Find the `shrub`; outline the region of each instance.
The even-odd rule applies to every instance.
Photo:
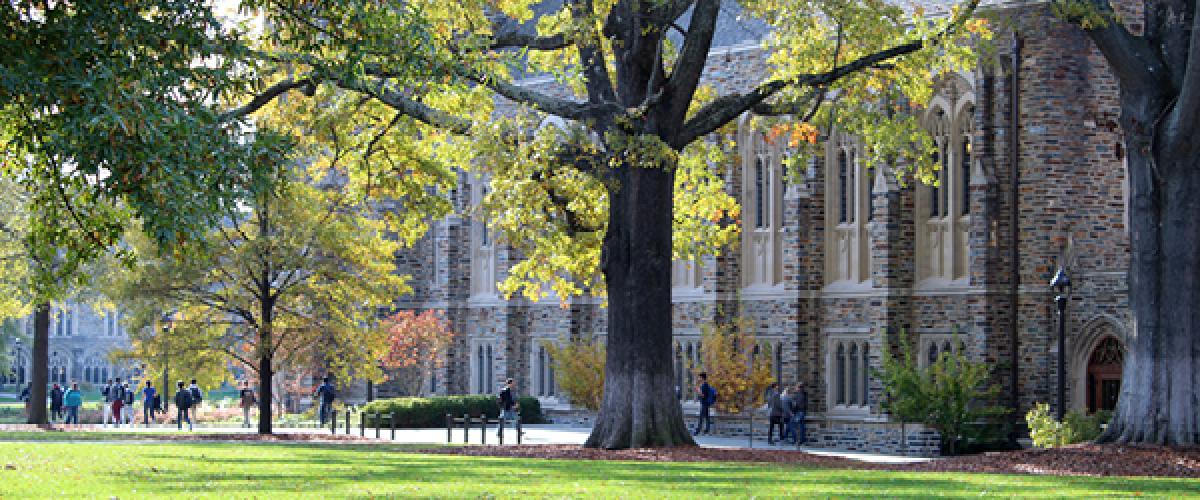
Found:
[[[945,352],[936,360],[923,368],[918,365],[907,335],[901,331],[899,342],[901,356],[898,360],[885,348],[882,354],[882,369],[875,372],[883,384],[884,394],[883,409],[906,422],[921,422],[939,431],[941,452],[948,455],[956,454],[961,443],[978,439],[995,425],[978,425],[1006,414],[1005,408],[987,404],[996,398],[1001,388],[995,385],[984,386],[989,376],[986,364],[969,360],[961,349]]]
[[[770,350],[755,351],[758,343],[751,320],[744,318],[739,318],[727,323],[714,323],[702,325],[702,336],[700,353],[702,365],[690,367],[697,381],[699,372],[707,372],[710,383],[719,392],[715,406],[718,411],[728,414],[739,414],[764,404],[766,388],[775,380],[772,371]]]
[[[367,404],[363,409],[368,415],[369,426],[374,426],[374,420],[370,414],[393,414],[397,428],[418,428],[445,427],[447,413],[459,418],[465,413],[474,418],[484,414],[489,418],[497,418],[500,413],[499,403],[496,397],[491,395],[457,395],[425,398],[398,398],[377,400]],[[535,397],[523,396],[518,398],[521,422],[527,424],[544,422],[544,418],[541,412],[540,402]],[[383,426],[387,428],[392,420],[384,419]]]
[[[1102,425],[1107,423],[1111,418],[1111,412],[1101,411],[1089,416],[1073,410],[1065,414],[1063,422],[1058,422],[1051,414],[1049,405],[1045,403],[1039,403],[1026,414],[1026,421],[1029,427],[1032,441],[1035,446],[1043,448],[1059,447],[1070,444],[1092,441],[1099,437],[1102,431]]]
[[[554,364],[555,381],[562,393],[566,395],[572,404],[591,410],[598,410],[603,397],[606,354],[606,346],[590,333],[569,339],[561,339],[558,345],[548,342],[543,343]]]

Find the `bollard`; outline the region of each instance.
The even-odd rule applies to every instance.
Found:
[[[504,443],[505,420],[502,417],[498,419],[498,439],[499,445],[503,445]]]
[[[395,442],[396,436],[395,438],[396,432],[396,414],[392,412],[389,416],[391,424],[391,440]]]
[[[522,444],[522,436],[523,434],[520,416],[518,413],[515,425],[517,440],[518,445]]]
[[[380,438],[381,420],[381,414],[377,413],[375,415],[375,438],[378,439]]]
[[[447,441],[448,445],[452,442],[452,434],[453,418],[451,414],[447,412],[446,417]]]
[[[330,426],[331,434],[336,435],[337,425],[336,420],[337,422],[337,412],[333,411],[329,411],[328,413],[330,417]]]
[[[752,411],[749,415],[749,446],[751,448],[753,448],[754,439],[753,432],[753,427],[754,419]]]
[[[481,433],[481,444],[486,445],[486,433],[487,435],[486,421],[487,419],[486,414],[481,414],[480,419],[481,429],[480,427]]]
[[[463,443],[465,444],[469,443],[469,438],[468,434],[469,426],[469,415],[465,412],[462,419],[463,427]]]
[[[360,413],[360,437],[365,437],[366,411]]]
[[[351,411],[349,408],[346,411],[345,426],[345,434],[350,436],[351,432],[352,420]]]

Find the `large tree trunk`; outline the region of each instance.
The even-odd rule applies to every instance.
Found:
[[[1200,260],[1200,159],[1188,151],[1192,137],[1171,141],[1155,127],[1170,101],[1170,97],[1122,91],[1122,125],[1126,131],[1130,196],[1130,221],[1132,261],[1130,271],[1130,300],[1136,324],[1129,337],[1117,410],[1101,442],[1144,443],[1184,446],[1200,443]]]
[[[50,322],[50,305],[44,302],[39,304],[35,307],[34,322],[34,336],[30,363],[32,368],[29,410],[26,421],[31,424],[45,425],[48,421],[47,416],[48,352],[48,345]]]
[[[262,354],[259,359],[259,365],[258,372],[259,376],[258,417],[258,433],[265,435],[273,434],[272,423],[273,385],[273,369],[270,356],[266,354]]]
[[[604,395],[596,425],[584,446],[610,449],[695,445],[683,420],[680,404],[675,397],[672,352],[672,316],[670,267],[672,258],[672,208],[673,176],[669,168],[645,168],[622,166],[614,172],[617,182],[610,190],[610,220],[603,247],[603,271],[607,281],[608,303],[608,335]]]

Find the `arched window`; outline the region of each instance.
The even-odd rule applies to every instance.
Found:
[[[961,347],[961,340],[955,341],[953,333],[923,333],[920,337],[918,348],[924,355],[918,359],[921,366],[924,367],[936,362],[944,355],[952,355],[958,352]]]
[[[934,97],[925,118],[925,125],[933,137],[935,146],[933,160],[936,167],[936,185],[918,187],[917,203],[922,207],[916,211],[923,216],[917,218],[917,246],[916,251],[918,280],[929,286],[964,285],[969,283],[970,184],[973,157],[971,147],[974,118],[973,96],[967,91],[952,99],[942,95]]]
[[[741,199],[744,210],[742,242],[742,286],[753,289],[775,288],[781,286],[783,281],[783,225],[784,169],[783,165],[785,141],[769,142],[763,133],[753,129],[746,120],[741,125],[739,144],[742,161],[742,180]]]
[[[870,283],[870,256],[868,224],[872,210],[870,201],[872,188],[862,154],[862,145],[851,136],[835,131],[826,144],[826,213],[831,215],[826,218],[826,282],[830,284],[859,286]]]
[[[830,412],[837,413],[863,414],[869,412],[869,377],[871,368],[867,335],[839,335],[830,337],[830,342],[827,361],[827,388],[830,394]]]

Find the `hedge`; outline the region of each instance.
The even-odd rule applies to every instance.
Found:
[[[451,414],[459,418],[465,413],[473,417],[484,415],[493,418],[499,417],[500,409],[497,397],[490,395],[458,395],[426,398],[410,397],[376,400],[368,404],[361,410],[367,414],[368,427],[375,427],[373,414],[393,414],[397,428],[429,428],[444,427],[446,423],[445,414]],[[518,398],[521,422],[525,424],[540,423],[544,422],[539,400],[534,397],[524,396]],[[381,425],[387,429],[391,422],[385,418]]]

